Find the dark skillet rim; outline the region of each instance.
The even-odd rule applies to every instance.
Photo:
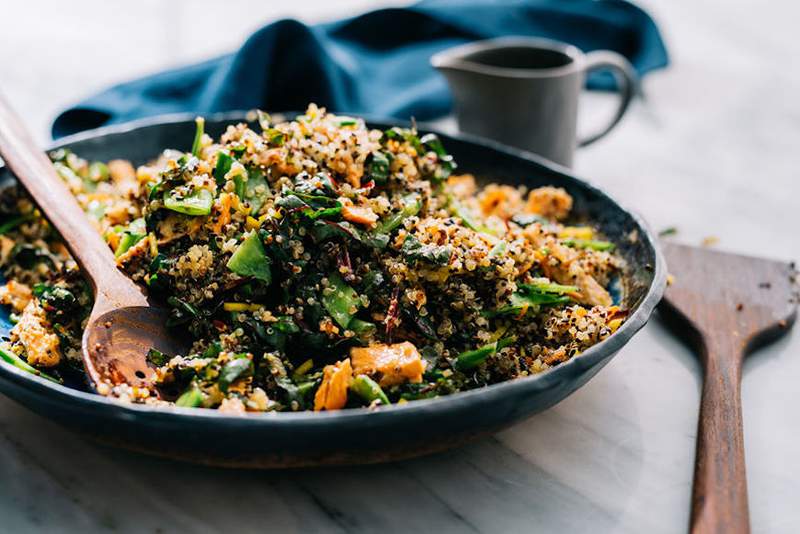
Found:
[[[638,235],[654,250],[655,260],[652,283],[634,311],[615,333],[581,354],[545,372],[445,396],[383,407],[379,409],[355,408],[329,412],[280,412],[248,413],[244,415],[227,415],[213,409],[154,406],[128,403],[57,384],[7,364],[0,365],[0,378],[27,389],[29,394],[45,395],[52,402],[64,402],[94,410],[96,414],[132,420],[145,414],[152,423],[174,421],[184,423],[191,419],[199,423],[210,422],[219,427],[253,427],[302,423],[322,426],[369,416],[375,423],[379,419],[429,413],[461,408],[476,408],[508,395],[546,390],[577,377],[615,354],[645,325],[661,298],[666,286],[667,273],[665,260],[650,227],[635,211],[629,209],[589,181],[576,177],[571,170],[531,153],[476,136],[440,132],[448,137],[484,146],[510,156],[526,159],[540,166],[563,175],[611,201],[628,214],[643,231]],[[90,130],[62,138],[46,149],[51,150],[73,143],[112,134],[119,134],[143,127],[191,121],[197,114],[180,113],[156,116]],[[203,114],[210,121],[243,121],[247,111]],[[353,114],[367,121],[403,125],[404,121]],[[420,130],[438,133],[436,129],[420,124]]]

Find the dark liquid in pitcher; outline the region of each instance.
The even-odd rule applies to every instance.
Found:
[[[540,48],[510,46],[499,49],[481,51],[468,55],[464,59],[471,62],[499,68],[532,70],[537,69],[547,69],[565,66],[572,62],[572,58],[565,54],[557,51]]]

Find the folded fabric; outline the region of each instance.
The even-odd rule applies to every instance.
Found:
[[[438,51],[470,41],[512,35],[539,36],[572,43],[583,50],[610,49],[627,56],[640,75],[667,65],[668,55],[655,22],[643,10],[624,0],[427,0],[407,8],[380,9],[350,19],[310,26],[295,20],[279,20],[253,33],[236,53],[117,85],[89,98],[60,114],[53,123],[52,136],[56,138],[83,130],[158,114],[181,112],[206,113],[230,110],[262,109],[272,111],[303,110],[312,101],[331,110],[391,118],[427,120],[447,113],[452,103],[444,78],[429,65],[429,58]],[[589,88],[608,89],[614,81],[610,76],[599,73],[588,80]]]

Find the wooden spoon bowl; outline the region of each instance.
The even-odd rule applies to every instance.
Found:
[[[185,345],[166,327],[168,315],[165,309],[145,305],[120,307],[105,312],[93,310],[94,319],[90,320],[82,340],[82,352],[87,372],[94,384],[106,384],[110,385],[125,384],[135,387],[147,387],[158,393],[153,387],[155,375],[154,370],[148,365],[147,356],[152,348],[166,354],[175,354],[184,353]],[[104,389],[101,385],[98,390]]]

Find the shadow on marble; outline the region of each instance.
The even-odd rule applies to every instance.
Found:
[[[661,335],[659,338],[662,344],[665,345],[670,355],[674,357],[676,361],[680,362],[690,374],[694,377],[698,393],[702,387],[702,369],[694,348],[690,343],[687,335],[681,331],[680,326],[674,325],[667,321],[658,309],[657,309],[650,324],[661,330]]]
[[[791,352],[790,348],[800,334],[797,333],[797,326],[787,334],[750,354],[744,359],[743,372],[743,379],[746,379],[749,372],[755,372],[765,366],[773,365],[788,358],[796,358],[798,355]],[[763,350],[767,348],[768,346],[770,350]]]
[[[650,323],[651,327],[663,330],[663,335],[659,336],[660,341],[667,346],[669,351],[695,378],[698,392],[702,390],[702,371],[700,361],[693,346],[688,342],[687,337],[668,323],[660,312],[656,311]],[[793,327],[792,330],[779,338],[760,347],[745,357],[742,372],[743,380],[747,379],[748,374],[755,372],[765,366],[773,365],[786,358],[792,357],[789,349],[793,342],[793,338],[798,335]]]

